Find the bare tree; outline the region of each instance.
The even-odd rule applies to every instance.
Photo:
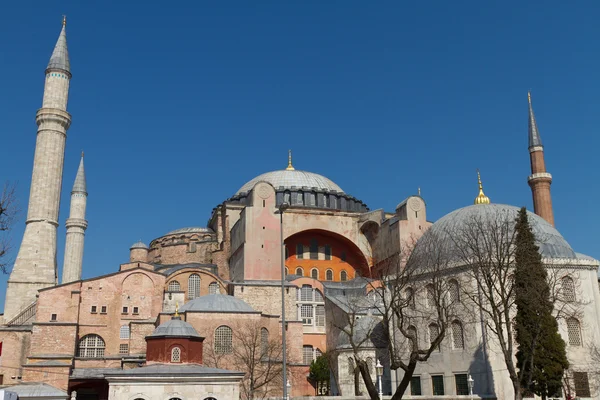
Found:
[[[4,274],[8,273],[8,266],[11,262],[6,258],[11,249],[11,238],[10,234],[17,215],[19,211],[16,201],[16,185],[8,183],[5,184],[0,195],[0,269]]]

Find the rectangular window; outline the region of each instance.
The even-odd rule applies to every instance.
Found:
[[[120,339],[129,339],[130,337],[130,330],[129,325],[122,325],[120,328]]]
[[[57,314],[51,314],[51,321],[57,321]]]
[[[421,379],[420,376],[414,376],[411,378],[410,387],[411,395],[419,396],[422,395],[421,383]]]
[[[331,260],[331,246],[329,245],[325,245],[324,250],[324,254],[325,260]]]
[[[310,259],[315,260],[319,259],[318,258],[318,243],[317,239],[314,239],[314,238],[310,240]]]
[[[434,375],[430,378],[432,378],[432,384],[433,394],[434,396],[439,395],[444,395],[444,376],[442,375]]]
[[[302,320],[304,325],[312,325],[313,311],[313,306],[304,304],[300,306],[300,316]]]
[[[455,374],[456,394],[459,395],[469,395],[468,378],[467,374]]]
[[[303,364],[308,365],[310,365],[312,363],[313,359],[313,347],[309,345],[310,346],[303,346]]]
[[[325,306],[323,305],[317,305],[316,310],[316,326],[320,327],[324,327],[325,325]]]
[[[120,344],[119,347],[119,354],[128,354],[129,351],[128,344]]]
[[[296,258],[299,259],[303,259],[304,247],[302,244],[297,244],[296,247]]]
[[[139,314],[139,308],[137,307],[133,307],[133,314]]]
[[[308,285],[303,285],[300,292],[301,296],[300,295],[300,300],[304,302],[313,301],[313,291],[312,286]]]
[[[107,312],[107,306],[101,306],[101,312],[102,314],[106,314]]]
[[[128,307],[123,307],[122,310],[122,314],[127,314],[128,312]]]
[[[91,313],[97,313],[97,306],[91,306]]]
[[[573,375],[575,387],[575,395],[578,397],[591,397],[588,376],[588,372],[573,372]]]

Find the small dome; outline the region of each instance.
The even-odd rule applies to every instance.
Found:
[[[451,251],[454,246],[451,236],[452,232],[466,225],[471,221],[492,220],[501,214],[502,218],[507,218],[515,224],[520,208],[511,205],[495,204],[477,204],[456,210],[446,215],[433,224],[428,232],[449,245]],[[567,242],[555,228],[541,217],[528,211],[527,213],[529,222],[536,239],[536,243],[543,258],[562,258],[577,259],[576,254]],[[418,241],[415,250],[418,250],[419,246]]]
[[[184,321],[177,317],[174,318],[159,325],[149,337],[201,337],[192,325]]]
[[[204,227],[184,227],[186,228],[182,228],[171,231],[164,235],[164,236],[177,234],[194,233],[215,233],[212,229]]]
[[[386,346],[383,342],[385,336],[383,330],[383,325],[379,319],[370,315],[368,315],[358,319],[353,327],[353,344],[358,345],[365,348],[372,347],[378,348]],[[351,342],[347,332],[341,331],[338,338],[337,348],[351,348]]]
[[[295,187],[299,188],[306,187],[329,191],[336,191],[340,193],[345,193],[339,186],[329,179],[319,174],[297,170],[279,170],[265,173],[254,178],[243,185],[236,193],[236,195],[241,193],[248,192],[260,181],[269,182],[276,190],[280,187],[288,188]]]
[[[252,313],[256,312],[252,307],[242,300],[233,296],[220,294],[211,294],[195,298],[182,306],[179,311],[182,312],[208,312],[231,313]]]
[[[135,243],[130,247],[130,251],[132,249],[148,249],[148,246],[144,243],[141,241],[139,241]]]

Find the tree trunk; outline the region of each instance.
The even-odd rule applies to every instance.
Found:
[[[522,400],[522,396],[520,384],[519,385],[518,379],[513,379],[512,382],[513,383],[514,395],[515,400]]]
[[[355,396],[360,396],[362,395],[360,391],[360,376],[358,373],[358,367],[355,367],[354,372],[354,386]]]
[[[410,382],[415,370],[417,365],[416,361],[411,361],[409,364],[399,385],[392,397],[391,400],[401,400],[409,386]]]

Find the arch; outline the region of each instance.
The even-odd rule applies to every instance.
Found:
[[[188,299],[194,299],[200,296],[200,287],[201,279],[199,275],[194,273],[189,276],[188,281]]]
[[[454,303],[460,301],[460,289],[458,281],[455,279],[450,279],[448,282],[448,289],[449,299],[451,303]]]
[[[210,283],[208,288],[209,290],[209,294],[217,294],[220,292],[219,288],[219,284],[216,282],[214,281]]]
[[[319,277],[319,270],[316,268],[312,268],[311,271],[311,276],[313,279],[317,279],[318,281]]]
[[[355,363],[353,358],[349,356],[348,361],[348,374],[350,377],[354,377],[355,371]]]
[[[426,293],[426,306],[430,308],[435,307],[435,289],[433,285],[434,284],[429,284],[425,287]]]
[[[261,329],[261,356],[267,356],[269,351],[269,332],[267,328],[263,327]]]
[[[179,291],[181,290],[181,286],[178,280],[173,280],[168,283],[168,291],[175,292],[175,291]]]
[[[416,351],[418,348],[418,342],[417,331],[416,327],[411,325],[407,328],[406,333],[407,331],[407,338],[410,342],[411,347],[411,351]]]
[[[326,280],[329,281],[333,281],[333,270],[331,269],[327,269],[326,272]]]
[[[223,325],[218,327],[215,331],[214,338],[214,349],[216,354],[231,354],[233,350],[233,343],[232,330],[229,326]]]
[[[340,281],[345,282],[343,281],[347,281],[348,275],[347,277],[347,272],[344,270],[343,269],[340,273]]]
[[[295,271],[295,275],[300,276],[304,276],[304,272],[302,268],[303,267],[297,267]]]
[[[457,320],[456,320],[451,323],[452,336],[453,348],[456,349],[464,349],[464,332],[463,327],[461,322]]]
[[[568,302],[572,302],[576,301],[575,286],[574,282],[572,278],[568,276],[562,278],[561,283],[561,287],[564,300],[564,301]]]
[[[414,291],[412,287],[409,287],[405,289],[405,295],[406,301],[409,307],[409,308],[414,310],[416,307],[415,300]]]
[[[314,294],[315,299],[313,300],[316,302],[324,302],[324,298],[322,293],[319,289],[315,289]]]
[[[181,349],[178,347],[173,347],[171,351],[171,362],[177,363],[181,362]]]
[[[313,300],[313,289],[311,285],[305,284],[301,286],[300,293],[300,301],[305,302],[312,302]]]
[[[567,319],[566,324],[567,322],[567,329],[568,335],[569,345],[574,346],[582,346],[582,337],[580,323],[576,318],[572,317]]]
[[[430,346],[433,345],[434,341],[435,341],[439,334],[439,326],[435,323],[431,323],[428,327],[429,338],[429,342]],[[440,350],[439,345],[437,349],[438,351]]]
[[[367,357],[366,361],[367,367],[367,369],[370,375],[373,375],[374,366],[373,359],[372,357]]]
[[[103,358],[105,354],[105,349],[106,345],[102,337],[96,334],[88,334],[83,337],[79,340],[78,347],[78,356],[86,358]]]

